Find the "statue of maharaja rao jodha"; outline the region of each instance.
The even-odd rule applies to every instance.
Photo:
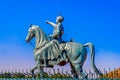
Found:
[[[56,23],[51,22],[47,20],[46,23],[49,24],[54,27],[53,34],[49,35],[50,40],[49,38],[50,41],[47,42],[47,44],[45,43],[36,47],[35,51],[39,50],[38,51],[38,53],[35,57],[36,60],[39,55],[39,53],[40,53],[48,48],[52,46],[54,46],[54,49],[53,47],[54,51],[53,53],[53,50],[52,50],[48,51],[47,56],[45,53],[44,56],[44,66],[48,66],[48,64],[46,60],[49,59],[55,59],[55,57],[58,63],[61,61],[66,61],[66,59],[64,47],[66,45],[61,43],[65,43],[66,42],[62,40],[62,36],[64,32],[64,28],[62,24],[62,21],[65,19],[63,17],[59,15],[59,16],[56,17]],[[59,45],[61,44],[64,45],[64,46],[60,47]],[[62,55],[63,54],[65,55]]]
[[[34,70],[38,69],[39,73],[40,73],[41,77],[44,77],[44,74],[43,67],[53,67],[54,65],[58,65],[62,66],[69,62],[72,70],[73,76],[75,78],[79,78],[79,75],[81,75],[83,79],[87,79],[87,76],[83,71],[82,67],[86,59],[87,55],[87,51],[86,47],[89,47],[91,56],[91,61],[93,70],[97,73],[97,75],[103,76],[102,75],[102,74],[97,68],[95,65],[94,60],[94,55],[95,53],[94,46],[91,42],[85,43],[87,44],[83,44],[76,42],[75,42],[72,40],[68,42],[66,42],[62,40],[62,36],[64,33],[64,28],[62,23],[64,19],[64,17],[60,15],[59,14],[56,18],[56,23],[51,22],[47,20],[46,23],[49,24],[54,27],[53,34],[49,35],[49,38],[40,27],[41,26],[34,25],[30,25],[26,39],[26,42],[30,42],[30,41],[34,36],[35,38],[35,43],[34,56],[36,64],[34,68],[33,67],[32,72],[34,75]]]

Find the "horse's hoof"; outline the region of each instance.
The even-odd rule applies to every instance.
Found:
[[[29,71],[33,74],[34,74],[34,71],[33,70]]]

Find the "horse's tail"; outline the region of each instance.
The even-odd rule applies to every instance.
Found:
[[[98,74],[96,75],[98,75],[102,76],[103,74],[99,71],[95,65],[95,61],[94,58],[95,54],[95,50],[94,46],[91,42],[87,42],[89,43],[84,44],[84,47],[87,47],[88,46],[90,50],[91,58],[91,62],[93,70]]]

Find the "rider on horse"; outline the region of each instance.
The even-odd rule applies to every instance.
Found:
[[[58,62],[59,62],[59,60],[61,61],[64,61],[66,57],[65,57],[65,55],[63,57],[62,53],[64,49],[59,46],[60,43],[62,43],[62,36],[64,32],[64,29],[62,24],[62,22],[64,19],[62,16],[57,16],[57,18],[56,18],[56,24],[49,21],[46,21],[46,23],[47,23],[51,25],[54,27],[54,30],[52,35],[50,35],[50,38],[52,38],[52,40],[50,40],[51,41],[47,43],[37,47],[37,49],[39,49],[39,53],[43,52],[45,49],[49,48],[51,45],[54,45],[56,49],[57,52],[56,54],[59,56],[54,56],[54,57],[59,58]],[[48,66],[49,64],[47,64],[47,57],[46,54],[43,54],[43,57],[44,57],[44,66]],[[37,56],[40,55],[38,54]],[[39,48],[40,48],[40,49]],[[60,57],[60,58],[59,57]]]
[[[51,38],[59,41],[59,43],[62,43],[62,36],[64,32],[64,28],[62,24],[62,21],[65,19],[61,16],[57,16],[56,20],[56,24],[52,22],[48,21],[45,22],[48,24],[49,24],[54,27],[54,30],[52,35],[49,35],[50,37]]]
[[[50,39],[51,37],[53,42],[54,43],[58,45],[62,43],[63,43],[62,36],[64,33],[64,28],[62,24],[62,23],[64,19],[64,17],[63,17],[59,15],[59,16],[56,17],[56,23],[51,22],[47,20],[46,23],[49,24],[54,27],[54,29],[53,34],[49,35]],[[63,60],[64,62],[65,58],[65,53],[64,55],[60,54],[59,54],[61,58],[61,60]],[[58,42],[58,43],[57,44],[57,42]],[[63,48],[63,50],[64,50],[64,49]],[[62,52],[63,52],[63,51],[62,50]]]

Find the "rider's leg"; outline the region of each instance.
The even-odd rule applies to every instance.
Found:
[[[56,33],[52,34],[52,39],[54,39],[58,40],[59,44],[63,42],[62,37],[58,34],[60,33]]]
[[[69,61],[66,59],[66,52],[67,54],[66,50],[63,50],[61,54],[63,61],[67,61],[65,62]]]
[[[52,34],[51,37],[54,38],[52,39],[59,38],[59,34],[57,33]]]

